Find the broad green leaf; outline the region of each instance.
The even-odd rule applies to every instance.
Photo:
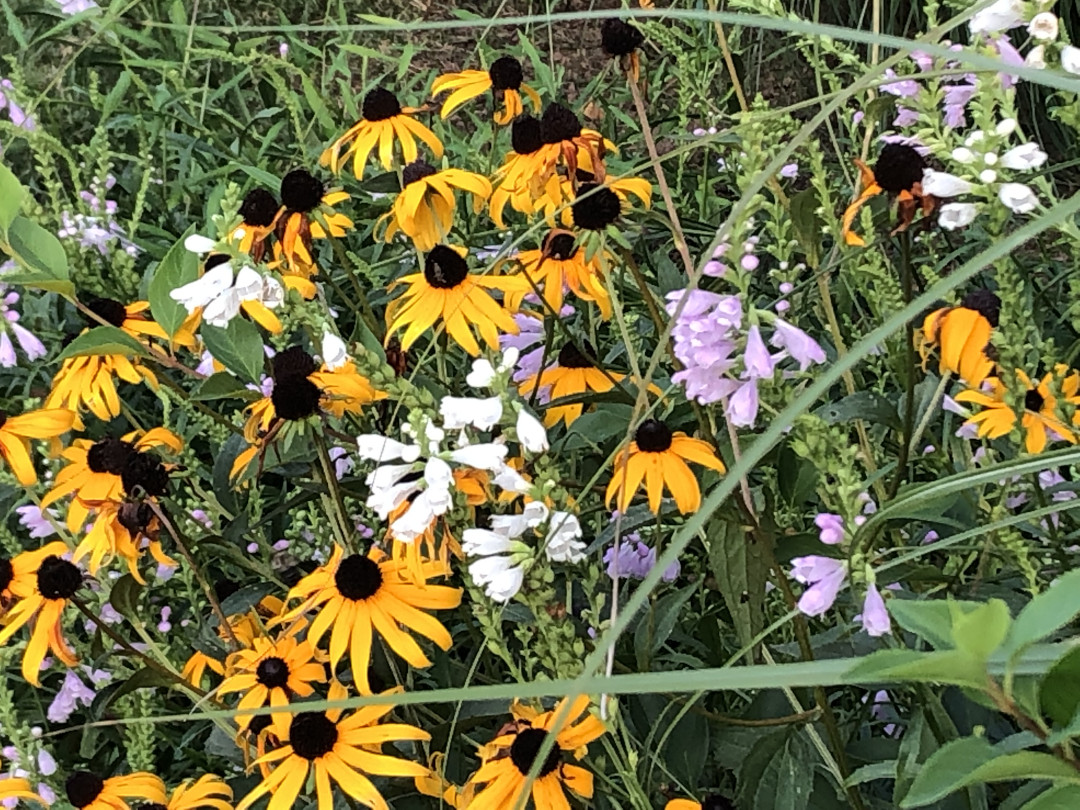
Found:
[[[977,659],[984,661],[1001,645],[1008,633],[1012,621],[1008,607],[1004,601],[997,599],[992,599],[973,610],[965,611],[956,602],[949,602],[953,615],[952,639],[956,648]]]
[[[952,684],[980,689],[985,685],[987,675],[985,662],[959,650],[951,650],[928,653],[921,653],[909,650],[882,650],[863,658],[845,674],[845,678],[861,682],[881,683],[891,681],[907,681]]]
[[[149,353],[146,347],[133,337],[117,327],[109,325],[101,325],[90,329],[73,339],[58,357],[59,360],[82,356],[122,355],[128,357],[135,356],[148,357]]]
[[[139,597],[142,587],[130,573],[123,575],[116,580],[110,591],[109,602],[116,611],[127,618],[133,618],[138,612],[138,605]]]
[[[635,634],[635,650],[641,670],[648,670],[653,655],[657,653],[670,636],[679,617],[682,608],[699,587],[699,583],[692,583],[677,591],[666,595],[660,599],[642,615]]]
[[[242,164],[235,161],[229,164],[230,168],[242,171],[258,183],[276,196],[280,187],[280,178],[265,170],[245,164]]]
[[[878,393],[870,391],[858,391],[843,398],[839,401],[822,406],[814,413],[831,424],[853,421],[858,419],[899,429],[902,425],[894,403]]]
[[[218,372],[206,379],[192,394],[191,399],[197,401],[206,401],[231,398],[250,399],[258,398],[259,394],[246,387],[246,385],[228,372]]]
[[[813,788],[814,755],[803,741],[803,735],[790,731],[768,736],[756,743],[744,762],[738,778],[739,786],[740,806],[752,807],[756,810],[788,810],[792,808],[805,808]]]
[[[25,190],[17,178],[4,164],[0,163],[0,234],[5,234],[12,223],[19,214],[23,200],[26,195]]]
[[[1034,597],[1022,610],[1013,623],[1002,651],[1011,658],[1031,644],[1048,637],[1071,622],[1080,612],[1080,570],[1073,570],[1056,579],[1047,590]]]
[[[1024,751],[1002,755],[983,738],[965,738],[945,745],[924,764],[911,789],[901,804],[902,808],[921,807],[936,801],[956,790],[979,783],[1035,779],[1080,784],[1080,772],[1063,761],[1047,753]]]
[[[820,206],[817,189],[810,187],[794,195],[790,200],[790,216],[797,240],[806,253],[808,261],[811,267],[816,267],[821,254],[821,235],[824,224],[817,212]]]
[[[19,275],[5,276],[5,282],[43,289],[69,295],[74,291],[70,282],[67,256],[59,240],[55,235],[23,216],[17,216],[9,225],[6,236],[13,257],[30,272]]]
[[[233,616],[246,613],[254,607],[267,595],[275,591],[273,583],[263,582],[246,586],[241,588],[221,602],[221,607],[226,616]]]
[[[739,636],[739,643],[745,647],[751,646],[754,637],[762,629],[764,621],[764,600],[767,565],[763,560],[760,547],[741,526],[730,521],[718,520],[712,523],[707,530],[706,540],[709,551],[709,564]]]
[[[154,319],[164,330],[169,337],[173,337],[188,315],[184,306],[170,297],[171,291],[196,279],[199,273],[198,257],[184,248],[184,240],[194,229],[190,227],[183,237],[172,246],[154,271],[148,286],[147,296]]]
[[[1042,681],[1040,689],[1040,703],[1042,711],[1051,718],[1055,726],[1067,730],[1073,723],[1080,705],[1080,647],[1068,653],[1051,668]],[[1075,730],[1080,736],[1080,724]]]
[[[1074,810],[1080,806],[1080,787],[1069,785],[1052,787],[1024,805],[1021,810]]]
[[[887,602],[888,610],[897,623],[905,630],[918,636],[939,650],[953,648],[952,635],[952,616],[949,605],[944,599],[913,600],[909,599],[892,599]],[[973,610],[980,603],[968,603]]]
[[[215,359],[246,381],[255,383],[259,382],[259,376],[264,367],[264,353],[262,336],[258,327],[241,317],[234,317],[225,329],[203,324],[200,332],[207,349]]]
[[[895,761],[882,761],[860,767],[849,776],[844,785],[849,787],[880,779],[895,779],[897,775],[897,766]]]

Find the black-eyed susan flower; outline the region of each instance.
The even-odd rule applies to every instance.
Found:
[[[349,194],[339,189],[327,191],[323,183],[305,169],[295,169],[286,174],[281,183],[281,198],[284,208],[276,227],[283,255],[287,262],[296,262],[303,267],[311,266],[314,262],[311,254],[312,240],[344,236],[347,230],[353,227],[353,222],[349,217],[334,210],[333,206],[349,198]]]
[[[267,596],[262,599],[257,606],[243,613],[229,616],[227,620],[233,635],[244,649],[253,647],[255,639],[263,637],[265,623],[281,614],[285,604],[281,599],[275,596]],[[197,688],[201,687],[204,675],[209,670],[220,676],[224,676],[225,670],[224,661],[208,655],[202,651],[196,650],[186,663],[181,674],[183,678]],[[299,632],[307,626],[305,622],[294,622],[285,630],[289,636]],[[217,631],[222,641],[232,640],[224,628],[218,627]],[[258,716],[251,721],[253,725],[262,716]]]
[[[157,388],[157,380],[153,372],[138,359],[117,354],[79,356],[65,359],[53,379],[51,390],[45,402],[46,407],[67,409],[76,413],[74,428],[81,430],[83,426],[80,416],[82,411],[88,410],[104,422],[120,414],[120,401],[116,388],[114,377],[136,385],[144,381],[153,388]],[[149,308],[149,302],[139,301],[127,306],[113,299],[97,299],[87,303],[87,308],[108,324],[121,329],[138,340],[143,341],[147,338],[169,339],[162,328],[145,314]],[[184,327],[171,340],[178,345],[192,347],[196,344],[194,333]],[[94,320],[91,326],[97,326],[98,322]]]
[[[122,475],[134,453],[163,447],[174,453],[179,453],[183,446],[182,440],[166,428],[154,428],[144,434],[140,431],[133,431],[120,438],[108,437],[95,442],[78,438],[59,455],[68,463],[55,476],[53,487],[43,497],[40,506],[44,509],[66,496],[71,495],[67,513],[67,526],[74,535],[80,533],[89,515],[91,504],[121,501],[124,491]]]
[[[254,717],[242,711],[267,706],[286,707],[295,697],[309,697],[314,691],[312,682],[326,682],[325,667],[316,660],[314,651],[309,641],[298,641],[290,635],[284,635],[275,641],[264,637],[256,637],[251,648],[241,650],[230,655],[226,663],[228,675],[218,689],[218,693],[244,692],[236,708],[241,712],[236,719],[242,731]]]
[[[1043,451],[1051,438],[1077,444],[1077,438],[1070,426],[1064,421],[1051,386],[1055,379],[1055,373],[1046,374],[1036,385],[1022,370],[1016,370],[1016,380],[1023,385],[1022,409],[1019,414],[1009,403],[1009,388],[998,378],[988,378],[980,390],[967,390],[957,394],[956,401],[977,405],[983,408],[967,420],[967,424],[976,426],[979,438],[997,439],[1010,433],[1019,421],[1027,452],[1035,454]]]
[[[417,763],[384,754],[380,750],[385,742],[426,741],[431,737],[428,733],[410,725],[392,723],[378,724],[394,708],[391,704],[360,708],[348,717],[342,718],[343,710],[337,709],[320,712],[304,712],[275,716],[273,727],[283,746],[259,758],[258,765],[273,765],[273,770],[237,804],[236,810],[246,810],[264,795],[272,794],[268,810],[287,810],[295,805],[307,782],[309,773],[314,772],[318,810],[331,810],[334,805],[332,781],[351,798],[367,807],[385,810],[388,805],[368,776],[401,777],[413,778],[424,775],[428,769]],[[339,701],[348,696],[345,688],[335,681],[328,692],[330,701]]]
[[[88,771],[75,771],[68,776],[65,782],[65,791],[68,801],[79,810],[130,810],[130,801],[139,804],[163,805],[166,801],[166,793],[164,784],[160,778],[150,773],[140,772],[105,779]]]
[[[522,93],[529,97],[535,110],[541,107],[539,95],[525,83],[521,63],[514,57],[506,56],[496,59],[488,70],[469,70],[441,75],[434,80],[432,87],[432,95],[437,96],[444,92],[450,93],[443,103],[440,114],[444,119],[463,104],[491,90],[497,107],[501,99],[504,109],[495,111],[494,120],[499,125],[507,125],[523,112]]]
[[[604,723],[588,712],[590,702],[587,697],[579,697],[570,707],[560,726],[554,725],[569,701],[565,698],[550,712],[538,713],[520,704],[511,707],[515,722],[508,724],[494,741],[484,748],[488,754],[480,769],[470,780],[470,785],[484,785],[468,806],[469,810],[502,810],[520,805],[528,776],[549,734],[556,738],[531,787],[531,797],[536,810],[562,810],[569,807],[565,789],[585,800],[591,799],[594,791],[592,773],[570,760],[581,760],[587,752],[587,745],[605,733]]]
[[[612,312],[611,300],[603,281],[605,256],[598,252],[587,259],[585,250],[577,242],[573,233],[555,228],[547,234],[540,249],[519,252],[513,261],[520,266],[522,275],[529,279],[528,292],[538,287],[542,292],[542,298],[552,313],[561,313],[565,290],[569,290],[577,297],[597,304],[604,320],[610,319]],[[518,291],[506,295],[507,308],[517,310],[525,292]]]
[[[933,210],[934,198],[922,194],[922,183],[926,162],[921,153],[913,146],[901,143],[888,143],[883,148],[872,171],[861,159],[855,161],[860,173],[862,191],[846,210],[842,220],[842,235],[848,245],[861,246],[866,244],[864,239],[852,231],[852,227],[858,213],[868,200],[884,192],[896,197],[898,201],[898,215],[899,223],[890,235],[906,230],[910,225],[920,203],[926,215]]]
[[[517,334],[518,328],[509,312],[492,298],[488,290],[497,289],[504,292],[528,288],[523,278],[470,275],[467,260],[456,249],[438,244],[425,258],[423,272],[404,276],[397,282],[407,285],[406,292],[387,307],[388,338],[402,330],[401,347],[405,352],[427,330],[441,320],[448,335],[472,356],[479,356],[480,349],[472,331],[473,326],[491,350],[497,350],[499,333]]]
[[[620,448],[615,455],[615,470],[606,492],[606,503],[616,500],[618,509],[625,512],[641,484],[645,483],[650,509],[655,513],[659,513],[663,489],[667,488],[674,497],[677,507],[683,514],[695,511],[700,507],[701,497],[697,481],[687,461],[724,473],[726,468],[707,442],[692,438],[681,432],[673,432],[661,421],[649,418],[640,424],[628,448]]]
[[[117,502],[111,501],[94,504],[93,523],[75,549],[73,560],[77,562],[89,557],[87,568],[92,575],[96,575],[100,568],[115,558],[120,558],[125,562],[133,578],[143,585],[146,581],[137,568],[145,546],[159,565],[175,568],[179,564],[164,553],[159,539],[160,527],[158,518],[151,504],[154,497],[143,500],[130,499]]]
[[[997,327],[1002,303],[996,294],[988,290],[980,289],[968,294],[957,307],[940,308],[925,317],[922,329],[923,346],[938,346],[940,354],[940,372],[948,371],[957,375],[971,387],[977,389],[996,369],[996,363],[988,353],[992,330]]]
[[[145,805],[139,810],[203,810],[207,808],[214,810],[232,810],[231,802],[233,791],[220,776],[209,774],[205,774],[196,780],[186,780],[173,790],[164,804]]]
[[[255,187],[246,194],[239,210],[242,222],[233,232],[233,239],[239,243],[238,247],[241,252],[250,254],[255,263],[261,263],[266,253],[266,241],[270,235],[274,233],[278,220],[283,210],[276,197],[269,191],[261,187]]]
[[[629,205],[629,195],[636,196],[647,209],[651,203],[651,184],[643,178],[626,177],[599,183],[583,183],[578,189],[570,210],[570,219],[575,227],[588,231],[602,231],[616,223],[623,212]]]
[[[635,81],[639,80],[640,68],[640,61],[638,50],[644,42],[644,36],[638,28],[630,23],[616,18],[608,18],[601,24],[601,45],[603,52],[612,57],[620,60],[620,66]]]
[[[547,390],[546,397],[552,401],[592,393],[607,393],[626,375],[602,370],[597,364],[596,349],[587,341],[581,341],[580,348],[572,341],[567,341],[559,352],[556,364],[533,374],[521,383],[521,391],[524,396],[531,396],[536,389]],[[582,402],[549,407],[544,414],[544,424],[549,427],[561,420],[568,426],[582,414],[585,406]]]
[[[62,557],[69,551],[64,543],[57,541],[46,545],[38,550],[23,552],[10,561],[10,579],[5,588],[17,601],[4,616],[4,625],[0,632],[0,645],[7,643],[21,628],[32,622],[31,637],[23,656],[22,665],[23,679],[35,686],[39,686],[40,668],[46,654],[50,652],[69,667],[78,662],[76,656],[63,637],[62,616],[69,602],[82,586],[83,576],[81,569]]]
[[[432,560],[421,565],[422,582],[418,583],[406,576],[406,561],[388,559],[382,551],[373,547],[366,555],[356,554],[347,555],[336,545],[330,560],[298,583],[289,593],[289,600],[300,599],[301,603],[277,619],[276,623],[288,622],[314,610],[318,611],[308,631],[308,639],[314,646],[329,632],[330,663],[335,669],[348,649],[354,681],[362,692],[370,693],[368,671],[374,634],[381,636],[392,650],[414,667],[423,668],[430,665],[430,661],[407,629],[432,641],[442,649],[448,650],[453,640],[444,626],[426,611],[456,608],[461,600],[461,589],[429,584],[428,580],[449,575],[449,567]]]
[[[413,118],[420,109],[402,106],[393,93],[381,87],[376,87],[365,95],[362,105],[362,120],[353,126],[322,154],[321,163],[328,166],[334,173],[338,173],[342,164],[352,156],[354,176],[361,180],[369,155],[378,147],[378,159],[387,172],[394,167],[394,142],[399,142],[405,165],[418,159],[417,139],[426,144],[436,158],[441,158],[444,150],[441,142],[430,129]]]
[[[395,198],[391,212],[380,218],[379,222],[389,219],[384,235],[385,241],[390,242],[399,231],[408,236],[420,252],[429,252],[448,235],[452,226],[455,207],[455,189],[472,194],[474,199],[474,211],[479,214],[492,191],[491,183],[483,176],[459,169],[446,169],[439,171],[425,161],[419,160],[406,166],[402,172],[402,190]]]
[[[38,480],[30,450],[30,439],[54,439],[71,429],[75,421],[75,414],[70,410],[63,408],[45,408],[12,416],[0,410],[0,455],[10,468],[22,486],[31,486]]]

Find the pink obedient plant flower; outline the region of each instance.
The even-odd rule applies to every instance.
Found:
[[[803,614],[813,617],[820,616],[831,608],[847,575],[847,565],[844,561],[817,555],[811,555],[792,559],[792,576],[801,583],[810,585],[799,600],[797,607]]]
[[[871,637],[878,637],[891,633],[891,621],[883,599],[876,585],[872,583],[868,585],[861,616],[862,626]]]

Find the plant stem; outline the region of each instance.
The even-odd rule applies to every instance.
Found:
[[[909,320],[905,326],[904,337],[905,341],[904,362],[906,366],[905,393],[905,406],[902,436],[897,461],[897,468],[888,490],[887,496],[889,500],[895,497],[906,475],[910,451],[909,446],[914,427],[914,396],[916,367],[914,345],[914,322]],[[910,237],[906,232],[901,235],[900,243],[901,251],[901,278],[903,301],[905,305],[911,302],[914,282],[910,254]]]

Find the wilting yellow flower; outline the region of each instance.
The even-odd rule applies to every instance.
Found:
[[[564,289],[568,289],[580,299],[596,303],[604,320],[610,319],[612,312],[611,300],[604,284],[604,262],[611,255],[598,253],[586,260],[584,249],[576,244],[574,234],[564,230],[552,230],[546,236],[541,249],[520,252],[512,261],[520,266],[522,275],[529,281],[526,289],[506,294],[506,306],[512,310],[518,309],[524,294],[540,288],[544,301],[552,313],[559,314],[563,306]]]
[[[336,173],[340,171],[341,164],[352,157],[354,174],[358,179],[362,178],[368,157],[377,145],[380,162],[387,171],[393,169],[394,142],[399,142],[405,165],[414,162],[418,157],[416,138],[425,143],[437,159],[443,156],[443,145],[430,129],[411,118],[419,109],[408,107],[403,108],[394,94],[378,86],[367,93],[362,104],[363,119],[352,127],[323,153],[320,162]],[[348,144],[343,154],[341,149]]]
[[[474,195],[474,211],[479,214],[492,191],[490,182],[480,175],[459,169],[446,169],[439,171],[426,162],[417,161],[405,167],[402,172],[402,190],[394,199],[392,211],[380,218],[379,223],[389,219],[384,236],[385,241],[390,242],[399,230],[409,237],[420,252],[428,252],[446,237],[451,230],[456,202],[454,188]]]
[[[847,245],[862,246],[866,244],[864,239],[853,232],[852,228],[859,211],[871,198],[885,192],[895,196],[899,203],[899,224],[890,234],[900,233],[909,227],[920,204],[926,216],[932,211],[935,203],[933,197],[922,195],[923,172],[926,167],[926,161],[915,147],[905,144],[885,144],[872,171],[862,160],[854,160],[860,174],[862,191],[844,212],[841,231]]]
[[[30,451],[30,439],[53,439],[72,429],[75,421],[75,413],[68,409],[60,408],[47,408],[11,416],[0,410],[0,455],[9,466],[21,485],[30,486],[37,482],[37,477]]]
[[[450,92],[439,113],[444,119],[464,103],[490,90],[497,105],[501,95],[503,103],[503,111],[495,110],[494,119],[498,125],[506,125],[523,113],[521,93],[526,93],[536,110],[541,106],[539,95],[532,88],[523,83],[524,77],[522,67],[518,60],[508,55],[494,61],[488,70],[469,70],[441,75],[434,80],[432,87],[432,96],[437,96],[444,92]]]

